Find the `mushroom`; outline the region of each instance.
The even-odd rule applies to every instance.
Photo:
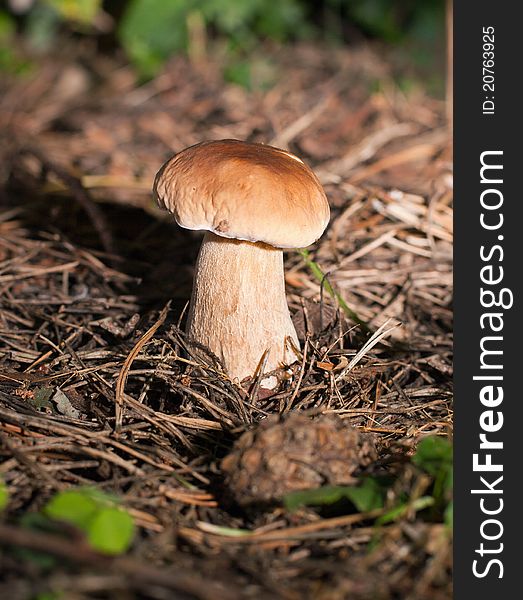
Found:
[[[200,143],[185,149],[166,162],[155,176],[154,191],[159,205],[172,212],[176,221],[183,228],[206,231],[197,260],[186,329],[190,337],[212,351],[222,362],[229,376],[240,381],[259,373],[261,368],[266,373],[295,362],[299,343],[286,301],[282,249],[302,248],[311,244],[321,236],[329,221],[329,204],[319,181],[312,171],[297,157],[285,151],[270,146],[233,140],[220,140]],[[274,387],[274,382],[262,381],[262,387]]]

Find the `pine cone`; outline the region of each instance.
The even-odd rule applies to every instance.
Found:
[[[272,416],[259,423],[256,428],[243,434],[236,442],[231,452],[223,459],[221,466],[226,475],[226,482],[236,502],[241,505],[263,502],[272,502],[280,499],[289,492],[314,488],[324,485],[344,485],[354,483],[353,472],[377,459],[377,454],[373,438],[360,432],[335,415],[322,415],[313,419],[302,414],[294,413],[286,417]]]

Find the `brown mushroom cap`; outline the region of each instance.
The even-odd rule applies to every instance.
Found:
[[[329,204],[319,181],[312,171],[300,159],[285,151],[266,145],[248,143],[236,140],[219,140],[199,143],[182,151],[165,163],[156,175],[154,189],[159,204],[173,213],[178,224],[186,229],[210,231],[223,237],[253,242],[263,242],[279,248],[295,248],[308,246],[320,237],[329,222]]]

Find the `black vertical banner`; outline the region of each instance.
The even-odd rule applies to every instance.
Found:
[[[522,192],[517,177],[523,177],[522,120],[522,101],[520,97],[523,30],[516,12],[517,3],[477,0],[473,2],[454,2],[454,109],[455,237],[455,482],[454,536],[455,544],[455,598],[481,600],[523,597],[520,581],[523,571],[520,559],[523,499],[523,423],[521,407],[523,400],[523,332],[521,310],[523,259],[523,239]]]

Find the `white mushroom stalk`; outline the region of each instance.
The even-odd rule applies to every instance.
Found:
[[[240,381],[253,375],[261,366],[261,361],[267,351],[264,372],[270,372],[280,367],[294,363],[297,358],[291,344],[299,350],[299,343],[286,301],[282,251],[263,243],[254,243],[224,238],[209,232],[204,237],[196,265],[194,283],[187,324],[187,332],[193,339],[206,346],[221,360],[229,376]],[[262,381],[266,388],[271,385]]]
[[[320,183],[312,171],[300,159],[285,151],[260,144],[252,144],[234,140],[220,140],[198,144],[184,150],[165,163],[156,176],[154,190],[159,204],[172,212],[178,224],[184,228],[207,231],[198,258],[186,330],[193,339],[205,346],[222,361],[229,376],[240,381],[258,373],[263,374],[297,361],[298,339],[290,317],[285,295],[282,249],[308,246],[321,236],[329,220],[329,204]],[[262,387],[272,387],[276,382],[266,378],[262,381]]]

